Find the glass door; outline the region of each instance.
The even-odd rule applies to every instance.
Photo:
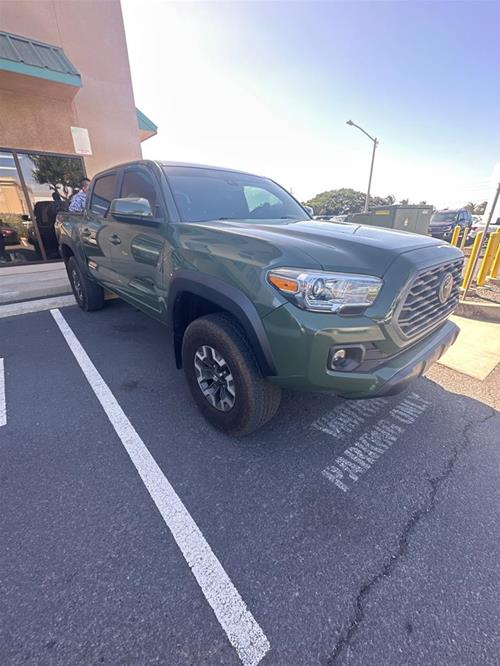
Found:
[[[23,189],[12,152],[0,151],[0,266],[42,259],[40,255],[36,252],[34,247],[28,239],[28,231],[30,223],[30,211],[24,195]]]

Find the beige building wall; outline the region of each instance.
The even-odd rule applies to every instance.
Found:
[[[14,177],[0,177],[0,211],[9,214],[28,214],[28,211],[24,201],[24,196],[20,185]]]
[[[70,126],[88,128],[93,155],[84,157],[86,169],[89,176],[116,163],[142,158],[122,14],[119,0],[0,0],[0,29],[60,47],[82,77],[82,87],[78,89],[51,83],[42,79],[6,73],[0,79],[0,147],[57,152],[75,154]]]

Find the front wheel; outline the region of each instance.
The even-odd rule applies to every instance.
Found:
[[[273,417],[279,407],[282,391],[265,379],[260,370],[251,346],[243,331],[237,322],[231,315],[224,313],[215,313],[195,320],[187,328],[183,338],[182,359],[186,378],[194,400],[206,419],[214,426],[229,435],[244,436],[258,429]]]
[[[87,311],[93,311],[101,309],[104,305],[104,291],[102,287],[84,275],[77,263],[75,257],[70,257],[66,265],[69,280],[77,303],[82,310]]]

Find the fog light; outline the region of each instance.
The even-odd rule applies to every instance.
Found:
[[[344,349],[337,349],[332,356],[332,365],[336,366],[341,365],[345,361],[347,354],[346,350]]]

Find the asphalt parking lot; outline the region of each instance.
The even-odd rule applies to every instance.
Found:
[[[64,308],[58,320],[48,311],[0,319],[0,353],[4,366],[5,410],[0,409],[1,558],[0,664],[8,664],[295,664],[499,664],[500,520],[500,415],[481,400],[459,395],[426,378],[418,379],[406,393],[383,400],[349,403],[325,394],[286,394],[276,419],[252,436],[236,441],[218,433],[203,421],[189,395],[183,375],[175,367],[168,333],[162,326],[117,300],[98,313],[86,314],[74,307]]]

